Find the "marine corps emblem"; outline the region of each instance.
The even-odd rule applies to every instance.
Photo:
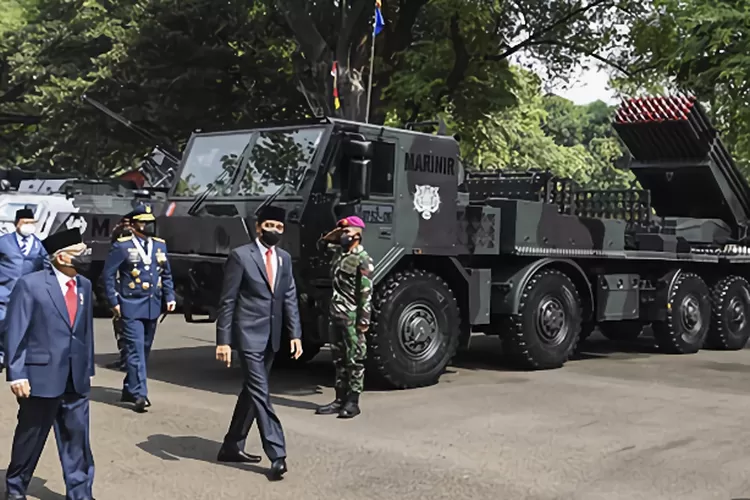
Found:
[[[441,202],[438,191],[439,191],[439,187],[427,185],[416,185],[413,204],[416,211],[421,214],[422,218],[425,220],[430,220],[433,214],[438,211]]]

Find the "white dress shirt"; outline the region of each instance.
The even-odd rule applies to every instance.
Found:
[[[77,280],[66,275],[53,266],[53,270],[62,292],[64,298],[68,291],[68,287],[67,283],[72,279],[73,279],[76,284],[73,289],[77,296]],[[26,379],[19,379],[10,382],[10,385],[14,385],[29,381]]]
[[[274,283],[271,283],[272,288],[275,283],[278,269],[278,259],[275,247],[265,247],[258,237],[255,242],[260,250],[263,261],[265,266],[266,258],[266,254],[269,249],[271,250],[271,264],[273,275],[273,279]]]
[[[33,246],[34,242],[34,235],[30,235],[25,238],[27,247],[23,253],[24,256],[28,256]],[[24,237],[16,231],[15,233],[19,248],[23,248]]]

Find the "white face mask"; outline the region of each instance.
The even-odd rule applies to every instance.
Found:
[[[23,237],[27,237],[35,233],[35,225],[33,224],[22,224],[19,229],[19,232]]]

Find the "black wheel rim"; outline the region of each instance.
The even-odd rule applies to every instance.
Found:
[[[737,296],[733,296],[729,302],[727,309],[727,327],[731,333],[735,334],[742,331],[746,326],[747,323],[746,314],[747,305],[745,300]]]
[[[696,341],[699,337],[704,324],[700,308],[700,300],[694,295],[688,293],[683,299],[680,305],[680,321],[683,333],[682,336],[685,341],[690,342]]]
[[[415,303],[406,307],[401,314],[398,321],[399,342],[407,356],[416,362],[429,358],[437,351],[439,344],[439,335],[440,331],[437,317],[433,310],[427,304]]]
[[[556,297],[550,296],[545,296],[539,303],[537,319],[537,328],[541,340],[546,344],[555,346],[561,344],[567,336],[569,328],[567,315],[562,301]]]

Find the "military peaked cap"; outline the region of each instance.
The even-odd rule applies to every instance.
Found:
[[[141,204],[123,218],[125,218],[136,221],[145,222],[155,221],[155,217],[150,206]]]

